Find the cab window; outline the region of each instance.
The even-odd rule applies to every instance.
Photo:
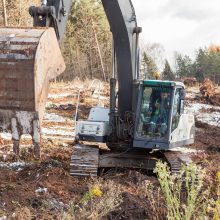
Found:
[[[171,131],[175,130],[177,128],[179,123],[179,119],[182,111],[181,110],[181,100],[180,98],[181,88],[177,88],[175,91],[174,97],[173,106],[172,118]]]
[[[167,134],[168,128],[168,121],[170,109],[171,88],[157,87],[144,87],[143,91],[141,104],[140,109],[138,124],[138,136],[149,137],[163,137]]]

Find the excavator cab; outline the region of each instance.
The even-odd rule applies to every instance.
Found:
[[[147,80],[142,83],[140,92],[139,96],[138,105],[136,113],[136,122],[133,146],[140,148],[158,149],[163,150],[167,150],[173,147],[181,146],[186,144],[190,144],[194,142],[194,119],[193,115],[185,114],[184,111],[184,101],[185,97],[184,84],[179,82],[164,81],[156,80]]]
[[[138,131],[137,131],[139,136],[153,137],[154,136],[162,137],[166,137],[168,132],[168,120],[170,111],[171,97],[171,88],[145,86],[143,89],[141,104],[140,115],[138,123]]]

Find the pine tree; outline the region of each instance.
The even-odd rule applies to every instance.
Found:
[[[190,57],[186,55],[184,56],[180,54],[176,54],[175,62],[176,64],[176,69],[175,73],[178,78],[189,77],[193,76],[195,75],[195,71],[194,68],[195,70],[194,64]]]
[[[164,69],[162,73],[163,79],[167,80],[171,80],[171,81],[175,80],[175,76],[173,72],[167,59],[166,58],[165,63]]]

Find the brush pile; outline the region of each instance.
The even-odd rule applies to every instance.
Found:
[[[185,85],[191,87],[196,86],[197,81],[195,77],[185,77],[183,81]]]
[[[210,79],[206,78],[203,82],[201,86],[200,87],[200,91],[202,95],[203,96],[209,98],[214,96],[215,94],[215,86],[214,84]]]

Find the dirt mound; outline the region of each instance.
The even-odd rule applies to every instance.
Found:
[[[213,105],[220,106],[220,93],[218,93],[209,98],[209,102]]]
[[[215,126],[210,125],[199,121],[196,121],[196,128],[195,142],[192,146],[199,150],[215,151],[220,151],[220,128]]]
[[[63,164],[60,162],[52,159],[37,163],[31,164],[25,167],[23,170],[16,172],[1,169],[0,175],[1,179],[0,186],[0,194],[3,199],[4,197],[4,206],[0,205],[0,209],[3,209],[9,213],[13,213],[19,207],[27,207],[36,218],[37,219],[45,219],[45,217],[50,215],[52,217],[47,219],[54,219],[63,210],[68,210],[68,205],[70,201],[80,201],[88,190],[88,183],[90,183],[94,180],[86,178],[77,178],[70,176],[67,170],[63,169]],[[108,214],[108,219],[143,219],[150,218],[152,215],[149,200],[146,199],[146,195],[141,194],[139,188],[141,183],[144,183],[145,180],[151,180],[158,185],[158,183],[155,177],[150,177],[142,174],[136,171],[125,170],[124,172],[114,172],[109,175],[105,175],[101,178],[107,181],[111,179],[114,185],[117,185],[121,187],[122,191],[123,202],[118,209]]]
[[[4,168],[6,169],[1,169],[0,176],[0,185],[4,185],[4,183],[9,182],[13,183],[16,182],[16,173],[10,169]]]
[[[109,219],[151,219],[154,213],[150,203],[151,203],[151,200],[146,193],[146,192],[141,190],[142,186],[148,183],[146,182],[151,182],[154,186],[158,187],[159,183],[156,177],[143,174],[139,172],[134,170],[124,169],[119,170],[117,169],[112,169],[101,177],[105,180],[112,180],[115,184],[120,185],[123,192],[122,194],[123,200],[122,204],[121,204],[119,209],[109,214]],[[161,194],[160,199],[163,198]],[[161,220],[163,217],[161,215]]]
[[[188,104],[192,102],[196,102],[205,104],[209,104],[210,106],[210,104],[216,106],[220,106],[220,93],[215,93],[214,95],[210,97],[206,97],[201,95],[197,95],[193,98],[186,100],[187,105]]]
[[[22,207],[26,206],[31,208],[33,213],[38,214],[38,210],[42,208],[46,209],[45,204],[54,200],[61,202],[64,204],[68,203],[72,198],[80,199],[86,190],[86,184],[85,180],[81,180],[70,176],[67,171],[62,168],[62,164],[56,161],[52,160],[48,160],[38,164],[33,164],[26,166],[23,170],[16,172],[18,173],[5,169],[1,169],[0,175],[1,179],[0,184],[0,193],[2,198],[4,198],[4,209],[10,212],[14,211],[18,206]],[[51,205],[52,206],[47,208],[52,209],[55,208]],[[1,205],[0,203],[0,209],[3,208]]]
[[[123,203],[121,206],[121,210],[110,213],[109,217],[111,218],[109,219],[149,219],[150,217],[148,206],[146,202],[146,198],[139,199],[141,198],[136,195],[133,195],[126,192],[122,194],[124,202]]]

